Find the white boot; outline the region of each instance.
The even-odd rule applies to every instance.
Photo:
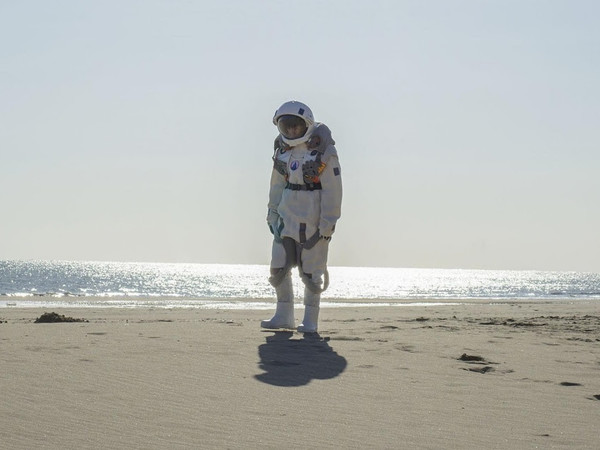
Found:
[[[315,293],[305,286],[304,293],[305,314],[302,322],[297,329],[298,332],[311,333],[317,332],[318,326],[318,320],[320,305],[320,294]]]
[[[294,312],[293,283],[289,274],[284,279],[280,285],[276,287],[277,302],[275,315],[271,319],[261,321],[261,327],[269,329],[288,328],[290,329],[295,327]]]
[[[306,305],[305,310],[304,319],[297,329],[298,332],[309,333],[313,333],[317,332],[318,326],[319,306],[310,306]]]

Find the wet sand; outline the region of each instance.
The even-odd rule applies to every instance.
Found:
[[[600,305],[596,302],[539,301],[526,303],[472,304],[424,307],[322,308],[319,336],[306,336],[292,331],[263,331],[258,324],[270,315],[266,311],[57,308],[56,313],[88,322],[33,323],[49,309],[0,308],[0,448],[14,449],[185,448],[341,448],[482,449],[533,448],[598,449],[600,414]]]

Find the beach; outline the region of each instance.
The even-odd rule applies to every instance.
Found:
[[[260,320],[268,317],[271,311],[211,309],[109,308],[63,308],[53,310],[63,316],[87,320],[73,323],[34,323],[48,308],[0,308],[0,360],[1,366],[0,449],[81,449],[288,448],[527,449],[532,448],[597,449],[600,434],[600,313],[597,301],[530,301],[462,301],[458,304],[322,308],[318,336],[307,336],[294,332],[260,330]]]

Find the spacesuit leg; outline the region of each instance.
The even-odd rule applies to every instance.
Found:
[[[294,255],[288,255],[282,242],[274,240],[272,250],[271,273],[272,275],[270,279],[275,288],[277,300],[276,310],[275,314],[271,319],[261,321],[261,327],[270,329],[285,328],[294,328],[295,323],[294,316],[294,302],[293,285],[291,277],[291,273],[290,258]]]
[[[321,292],[327,288],[328,281],[327,264],[327,260],[329,241],[321,239],[311,249],[303,249],[300,257],[301,261],[301,267],[300,267],[302,279],[305,285],[304,294],[304,301],[305,309],[304,318],[297,331],[308,333],[313,332],[317,332],[320,307]]]

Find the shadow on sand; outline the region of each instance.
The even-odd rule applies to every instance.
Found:
[[[293,338],[294,333],[290,331],[275,331],[274,335],[266,337],[266,343],[259,346],[258,351],[260,358],[259,368],[266,372],[254,376],[257,380],[271,385],[288,387],[301,386],[308,384],[312,379],[330,379],[339,376],[345,369],[347,365],[346,359],[335,352],[328,344],[329,339],[321,337],[318,333],[304,334],[303,338],[297,339]]]

